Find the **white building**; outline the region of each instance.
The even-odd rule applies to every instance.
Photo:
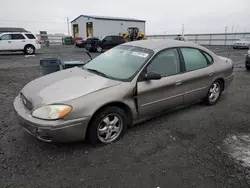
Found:
[[[72,21],[71,22],[72,36],[75,37],[80,37],[84,38],[92,36],[96,36],[96,37],[100,36],[113,35],[120,35],[127,32],[128,27],[136,27],[140,29],[144,34],[145,32],[145,20],[140,20],[128,18],[108,17],[94,16],[84,15],[80,15]]]

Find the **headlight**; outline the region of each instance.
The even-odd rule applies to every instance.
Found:
[[[248,56],[250,56],[250,49],[248,52]],[[250,48],[250,45],[249,46]]]
[[[37,109],[32,112],[32,116],[40,119],[51,120],[56,120],[61,118],[68,114],[72,109],[72,107],[67,105],[46,105],[48,106],[44,106]]]

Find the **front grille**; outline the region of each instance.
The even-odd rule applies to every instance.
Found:
[[[32,110],[33,108],[33,106],[31,102],[30,102],[21,92],[20,97],[24,105],[28,110]]]

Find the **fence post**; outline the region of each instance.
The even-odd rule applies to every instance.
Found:
[[[210,33],[209,45],[211,45],[212,35]]]
[[[225,46],[227,42],[227,33],[225,33]]]
[[[196,33],[195,38],[195,43],[197,43],[197,37],[198,35]]]

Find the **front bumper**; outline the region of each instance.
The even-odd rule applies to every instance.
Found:
[[[38,139],[47,142],[71,142],[80,141],[85,139],[86,132],[90,117],[85,117],[77,119],[71,120],[64,120],[62,119],[54,121],[43,120],[35,118],[31,115],[31,113],[23,104],[21,100],[19,95],[15,98],[14,102],[14,106],[19,122],[24,129],[29,133]]]
[[[248,49],[249,47],[249,45],[247,44],[235,44],[234,43],[233,48],[241,48]]]
[[[250,55],[247,55],[246,57],[245,64],[246,66],[250,67]]]

